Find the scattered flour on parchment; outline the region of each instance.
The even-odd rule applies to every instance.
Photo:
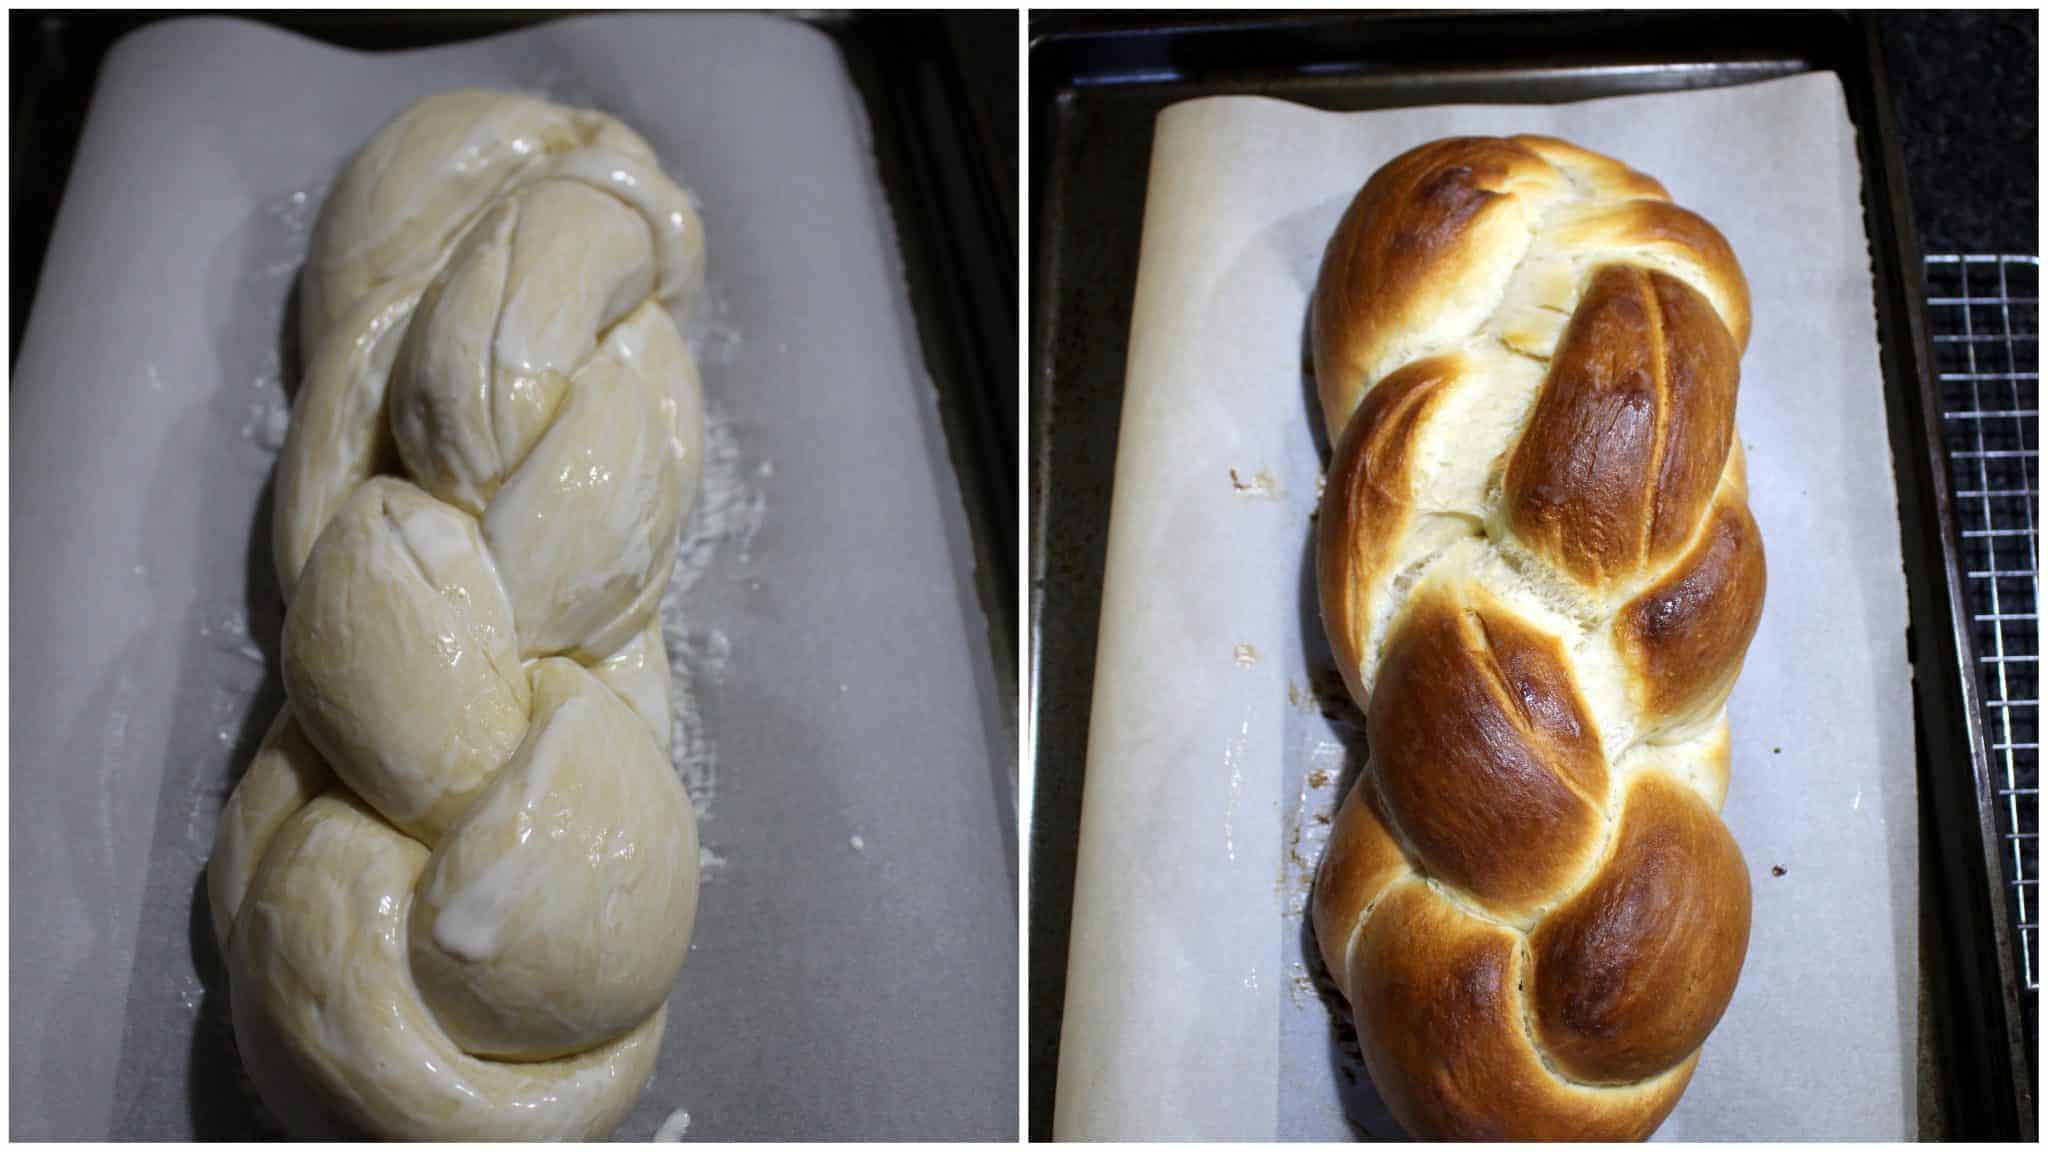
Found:
[[[260,673],[264,663],[264,655],[250,636],[247,616],[242,608],[230,605],[219,605],[204,613],[200,618],[199,633],[201,638],[210,641],[211,648],[224,654],[236,657],[253,666],[253,670]]]
[[[708,820],[717,795],[719,771],[715,744],[702,721],[701,692],[724,682],[731,658],[731,640],[722,629],[699,622],[690,593],[719,557],[730,555],[741,564],[748,563],[752,541],[765,515],[765,499],[742,464],[737,439],[729,422],[715,402],[706,400],[703,474],[697,498],[679,542],[677,563],[658,610],[671,671],[672,755],[700,820]]]
[[[680,1142],[687,1132],[691,1121],[690,1115],[686,1109],[678,1108],[670,1113],[657,1128],[652,1138],[653,1142]]]
[[[696,498],[679,540],[676,564],[658,611],[671,670],[672,756],[701,823],[710,820],[718,793],[719,767],[716,745],[703,720],[703,693],[725,683],[732,655],[732,641],[726,631],[698,616],[699,602],[692,594],[717,563],[744,571],[751,563],[752,544],[766,516],[765,482],[773,476],[773,461],[746,462],[735,426],[716,398],[716,384],[733,362],[740,336],[728,321],[724,293],[712,282],[685,322],[690,344],[707,376],[702,474]],[[707,879],[729,862],[707,848],[701,850],[700,868]]]
[[[265,655],[251,637],[245,610],[234,605],[216,605],[200,613],[198,633],[215,666],[209,705],[214,738],[223,750],[233,750],[241,736],[249,705],[265,674]]]
[[[255,266],[247,277],[251,296],[269,301],[266,311],[270,331],[284,333],[292,282],[305,260],[318,208],[325,198],[326,184],[322,182],[271,198],[258,206],[264,222],[258,234]],[[237,431],[240,438],[272,457],[282,448],[289,427],[290,405],[285,389],[286,367],[278,342],[272,341],[254,368],[243,381],[252,395],[241,405],[242,421]],[[151,387],[160,387],[152,373]]]
[[[263,270],[274,277],[287,278],[295,274],[310,244],[310,238],[320,206],[326,198],[327,182],[321,181],[265,202],[262,209],[276,222],[279,235],[290,243],[283,245],[288,251],[263,264]]]
[[[290,410],[280,379],[273,375],[267,382],[260,378],[252,383],[256,390],[256,398],[248,402],[245,409],[245,420],[237,432],[243,440],[253,444],[267,454],[274,455],[281,450],[289,430]]]
[[[185,850],[201,867],[210,851],[219,815],[232,789],[235,769],[241,765],[236,746],[244,737],[252,703],[267,671],[264,653],[252,638],[246,610],[235,604],[217,604],[199,610],[197,632],[211,671],[207,718],[221,756],[219,770],[196,773],[186,817]],[[269,716],[259,718],[267,725]]]
[[[722,368],[731,366],[737,360],[742,343],[742,335],[730,320],[730,300],[716,284],[708,286],[685,321],[686,333],[699,358],[700,367]]]

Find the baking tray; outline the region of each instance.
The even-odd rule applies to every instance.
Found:
[[[922,258],[896,239],[897,220],[938,210],[895,203],[883,177],[892,115],[875,111],[842,40],[788,20],[699,14],[578,18],[396,55],[348,53],[241,20],[185,20],[146,28],[116,47],[98,88],[23,344],[13,395],[10,1070],[12,1136],[243,1137],[265,1134],[239,1078],[199,876],[228,783],[279,704],[265,487],[292,378],[288,295],[326,179],[377,124],[426,91],[473,83],[519,87],[608,108],[635,126],[703,205],[710,285],[694,331],[707,389],[706,479],[681,549],[682,618],[668,631],[686,780],[699,804],[705,878],[696,929],[654,1083],[617,1134],[641,1138],[693,1116],[697,1138],[1006,1138],[1016,1121],[1014,716],[979,582],[996,587],[971,542],[975,497],[958,462],[988,463],[950,438],[938,377],[947,372],[911,303]],[[887,86],[911,80],[872,60]]]
[[[1031,630],[1024,713],[1034,783],[1030,804],[1030,1137],[1050,1138],[1093,665],[1125,359],[1153,119],[1165,105],[1202,95],[1261,94],[1337,111],[1441,103],[1548,102],[1734,84],[1813,71],[1837,73],[1857,129],[1908,585],[1922,829],[1922,945],[1928,1045],[1922,1087],[1923,1136],[2033,1138],[2034,1094],[1992,817],[1993,788],[1978,704],[1949,475],[1929,374],[1919,258],[1875,25],[1869,18],[1816,12],[1743,20],[1700,14],[1582,13],[1545,15],[1409,15],[1131,19],[1099,16],[1034,18],[1031,27],[1031,302]]]

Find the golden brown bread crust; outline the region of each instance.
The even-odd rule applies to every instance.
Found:
[[[1415,361],[1387,378],[1362,403],[1335,446],[1318,523],[1318,585],[1324,622],[1352,697],[1363,700],[1365,689],[1356,680],[1373,612],[1373,595],[1380,579],[1396,560],[1396,547],[1410,525],[1413,457],[1417,429],[1431,418],[1435,407],[1466,366],[1462,357],[1449,356]]]
[[[1383,376],[1414,357],[1445,351],[1464,343],[1490,315],[1542,232],[1556,249],[1615,256],[1681,276],[1706,296],[1721,317],[1739,353],[1747,344],[1750,319],[1747,285],[1727,241],[1705,219],[1672,204],[1658,182],[1613,160],[1546,137],[1520,136],[1509,138],[1451,138],[1427,143],[1394,159],[1373,174],[1346,210],[1324,254],[1311,307],[1313,360],[1328,435],[1334,443],[1356,404]],[[1389,361],[1389,356],[1418,338],[1425,345]],[[1544,299],[1539,306],[1572,302]]]
[[[1334,822],[1311,906],[1321,956],[1354,1011],[1368,1068],[1393,1114],[1418,1138],[1646,1138],[1675,1105],[1738,981],[1749,932],[1748,866],[1717,812],[1729,777],[1726,701],[1761,615],[1766,573],[1733,417],[1750,316],[1747,285],[1726,240],[1644,174],[1559,140],[1518,138],[1437,140],[1398,157],[1366,181],[1326,249],[1311,314],[1317,383],[1333,448],[1318,525],[1318,589],[1331,648],[1366,719],[1369,760]]]
[[[1726,239],[1705,218],[1661,198],[1596,203],[1559,222],[1555,238],[1557,244],[1598,251],[1610,257],[1625,255],[1626,261],[1680,275],[1707,298],[1729,331],[1739,354],[1747,348],[1751,318],[1747,282]]]
[[[1504,278],[1525,245],[1532,206],[1562,197],[1569,187],[1566,175],[1518,140],[1455,137],[1426,144],[1395,159],[1373,175],[1348,208],[1326,250],[1312,307],[1312,338],[1316,375],[1326,411],[1326,428],[1334,442],[1356,401],[1373,383],[1371,367],[1398,333],[1423,325],[1444,299],[1484,292],[1490,279]]]
[[[1350,978],[1362,1052],[1380,1096],[1407,1131],[1440,1139],[1497,1140],[1637,1140],[1649,1135],[1674,1106],[1691,1074],[1696,1053],[1651,1079],[1624,1087],[1574,1083],[1553,1073],[1531,1041],[1527,1022],[1530,967],[1526,942],[1511,929],[1475,917],[1440,898],[1423,881],[1411,879],[1384,895],[1354,948]]]
[[[1666,562],[1690,536],[1718,482],[1732,437],[1738,355],[1727,330],[1702,296],[1671,276],[1610,264],[1597,270],[1556,351],[1539,400],[1507,470],[1505,500],[1514,533],[1579,582],[1598,587]]]
[[[1655,722],[1678,722],[1717,711],[1727,699],[1761,616],[1767,578],[1761,539],[1746,502],[1738,497],[1717,502],[1697,542],[1669,571],[1616,615],[1613,626],[1617,647],[1634,677],[1636,705]]]
[[[1420,871],[1453,885],[1495,915],[1524,918],[1590,865],[1602,842],[1607,767],[1554,638],[1534,632],[1497,607],[1462,603],[1447,589],[1433,588],[1418,594],[1384,657],[1366,718],[1378,785],[1394,825],[1404,835]]]
[[[1368,909],[1390,885],[1412,872],[1401,849],[1389,833],[1377,794],[1371,787],[1354,787],[1346,794],[1333,823],[1332,834],[1322,860],[1312,898],[1311,914],[1325,967],[1341,991],[1348,993],[1348,950],[1359,924],[1358,910]]]
[[[1613,852],[1593,881],[1568,903],[1548,916],[1529,941],[1534,956],[1533,1023],[1549,1058],[1562,1072],[1584,1081],[1624,1084],[1656,1075],[1697,1050],[1717,1022],[1735,986],[1748,942],[1750,888],[1745,864],[1726,827],[1696,793],[1653,772],[1631,780]]]

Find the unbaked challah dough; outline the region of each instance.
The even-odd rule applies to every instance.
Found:
[[[669,996],[687,953],[698,891],[698,851],[692,806],[669,762],[668,664],[655,614],[698,483],[703,432],[699,379],[677,321],[700,287],[703,243],[696,209],[637,135],[610,117],[513,94],[460,90],[423,99],[385,126],[350,160],[323,207],[301,282],[300,328],[307,369],[277,470],[273,554],[287,599],[282,666],[289,702],[228,802],[207,874],[214,930],[228,965],[233,1024],[244,1066],[268,1105],[296,1132],[435,1139],[605,1136],[623,1117],[654,1068]]]
[[[1622,1140],[1647,1137],[1675,1106],[1736,986],[1750,934],[1750,874],[1719,810],[1728,784],[1727,700],[1764,607],[1765,567],[1734,422],[1739,362],[1751,324],[1747,283],[1725,239],[1642,172],[1556,139],[1526,137],[1435,140],[1395,158],[1365,182],[1327,247],[1313,301],[1314,371],[1334,452],[1318,519],[1318,575],[1323,624],[1351,694],[1366,714],[1368,763],[1337,814],[1311,906],[1320,954],[1355,1015],[1364,1060],[1387,1107],[1415,1138]]]

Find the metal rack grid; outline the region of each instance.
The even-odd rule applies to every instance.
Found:
[[[2039,563],[2035,504],[2039,496],[2038,258],[2034,256],[1941,254],[1926,257],[1928,322],[1968,588],[1988,749],[1993,759],[1996,818],[2025,988],[2038,991],[2039,919]]]

